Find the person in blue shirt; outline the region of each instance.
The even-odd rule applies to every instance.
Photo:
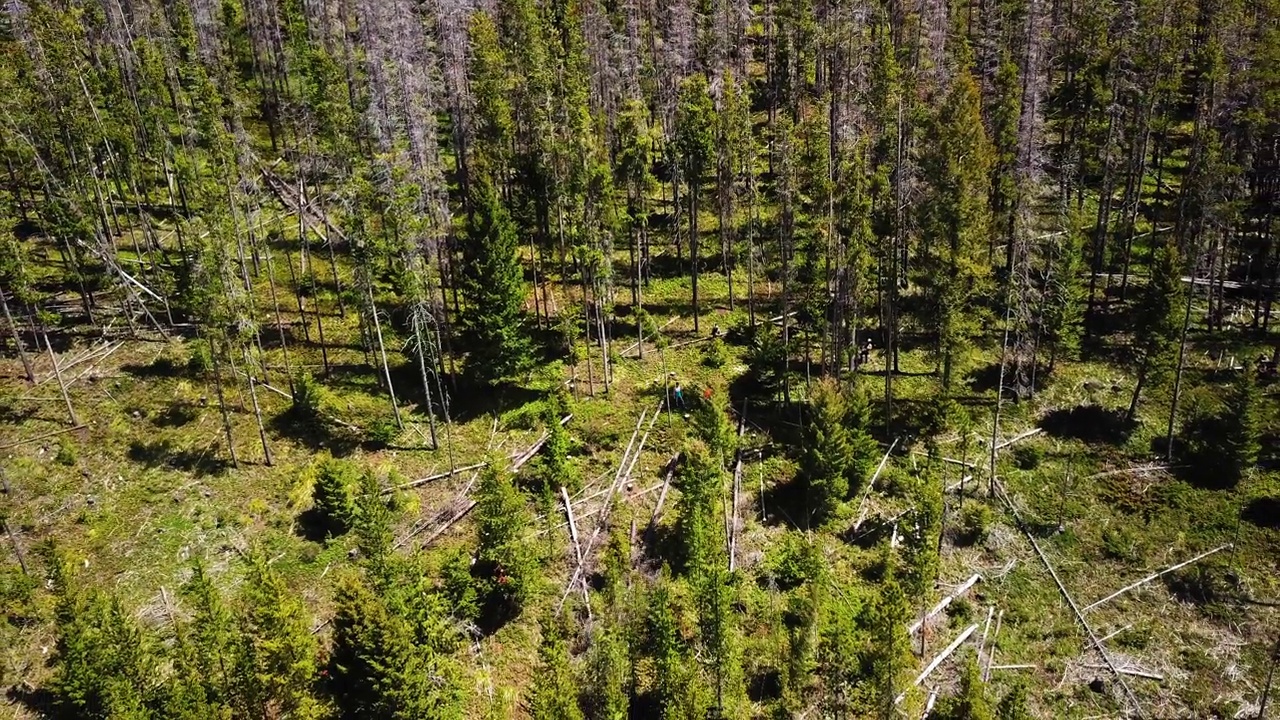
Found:
[[[685,409],[685,403],[683,395],[683,389],[681,384],[678,381],[674,389],[674,398],[676,403],[681,410]]]

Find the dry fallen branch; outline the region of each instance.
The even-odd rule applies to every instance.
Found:
[[[421,548],[428,547],[458,521],[470,513],[478,503],[473,500],[467,502],[455,515],[423,541]],[[512,466],[512,472],[517,472],[537,451],[546,440],[545,435],[518,459]],[[459,494],[459,499],[466,498],[479,473],[478,469],[468,486]],[[566,422],[571,415],[561,421]]]
[[[647,529],[647,533],[652,533],[661,517],[664,506],[673,477],[679,461],[680,453],[675,453],[668,462],[661,494],[660,495],[652,515]]]
[[[1127,675],[1160,681],[1164,681],[1164,676],[1155,673],[1129,668],[1117,668],[1117,672]],[[1083,667],[1094,669],[1108,669],[1106,665],[1090,664],[1082,664]]]
[[[987,665],[983,677],[984,681],[989,681],[995,654],[998,637],[1002,626],[1003,612],[1003,608],[997,616],[995,633],[992,638],[990,649],[987,656]]]
[[[625,356],[633,350],[639,349],[640,343],[636,342],[625,349],[620,354],[621,356]],[[659,333],[678,320],[680,316],[677,316],[670,319],[658,329],[658,333]],[[652,335],[645,335],[641,338],[647,338],[652,337]]]
[[[66,428],[10,443],[0,447],[0,451],[6,450],[29,443],[38,441],[87,428],[86,424],[82,424]]]
[[[558,613],[562,610],[566,599],[573,586],[583,574],[587,560],[607,522],[614,495],[635,464],[635,460],[630,457],[642,424],[648,414],[647,410],[641,413],[623,456],[616,475],[599,513],[600,517],[580,561],[576,564],[576,568],[559,601],[556,611]],[[646,439],[661,410],[661,402],[644,434]],[[640,448],[637,448],[635,457],[639,456]],[[587,610],[589,615],[590,608],[588,603]]]
[[[1127,624],[1122,627],[1107,634],[1099,639],[1100,642],[1104,642],[1110,639],[1131,628],[1133,624]]]
[[[1147,465],[1106,471],[1085,477],[1084,481],[1094,480],[1121,474],[1143,474],[1155,472],[1163,472],[1173,469],[1178,466],[1164,465]]]
[[[1232,544],[1228,543],[1183,562],[1150,575],[1115,592],[1083,608],[1083,612],[1087,612],[1129,591],[1169,573],[1177,570],[1223,550],[1231,548]]]

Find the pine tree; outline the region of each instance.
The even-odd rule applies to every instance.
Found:
[[[985,687],[976,657],[969,654],[965,659],[961,672],[961,684],[957,695],[946,700],[942,705],[939,715],[950,720],[994,720],[995,716],[984,694]]]
[[[522,307],[525,297],[523,274],[517,254],[518,246],[515,230],[492,182],[478,177],[473,184],[472,202],[473,212],[463,250],[463,270],[462,289],[465,302],[460,320],[465,331],[469,350],[468,369],[476,379],[491,384],[526,368],[531,361],[531,345],[524,326]]]
[[[1192,406],[1183,429],[1185,441],[1184,455],[1190,462],[1192,474],[1213,487],[1233,488],[1256,467],[1260,450],[1260,391],[1251,368],[1238,373],[1222,400],[1208,399]]]
[[[1019,187],[1017,175],[1019,123],[1022,113],[1018,65],[1008,55],[1007,50],[1000,59],[994,80],[995,98],[990,114],[992,142],[996,153],[992,167],[991,184],[991,204],[993,216],[993,226],[990,233],[988,264],[994,265],[994,250],[998,238],[1003,239],[1006,249],[1004,267],[1007,274],[1013,267],[1015,241],[1014,237],[1015,223],[1022,191]]]
[[[84,593],[72,585],[69,567],[54,570],[54,586],[57,604],[57,642],[51,689],[57,706],[73,717],[140,720],[153,717],[147,707],[156,701],[159,664],[154,638],[140,628],[135,619],[125,612],[119,599],[96,592]],[[65,563],[59,556],[54,562]]]
[[[344,718],[380,717],[405,720],[427,717],[446,719],[463,717],[459,678],[452,659],[419,641],[412,623],[387,602],[386,596],[376,588],[350,575],[338,582],[337,607],[333,621],[333,647],[330,661],[334,698]]]
[[[1224,456],[1226,463],[1222,469],[1228,481],[1237,481],[1248,476],[1258,462],[1261,449],[1262,419],[1261,413],[1262,395],[1252,368],[1247,368],[1236,375],[1226,399],[1225,430],[1223,436],[1225,441]]]
[[[868,663],[871,669],[871,687],[875,717],[887,720],[898,717],[898,713],[911,707],[899,705],[896,700],[900,694],[908,694],[908,681],[915,663],[911,650],[911,641],[907,631],[911,610],[906,593],[900,582],[886,542],[884,558],[884,578],[880,584],[878,597],[871,611],[871,625],[872,641]]]
[[[913,480],[912,492],[914,512],[908,526],[904,528],[906,567],[903,573],[903,582],[908,595],[923,603],[933,589],[939,569],[939,554],[941,525],[944,499],[942,484],[939,478],[926,467]]]
[[[820,706],[829,717],[838,718],[858,717],[857,712],[862,709],[862,696],[868,692],[859,664],[850,662],[849,658],[856,658],[868,644],[868,630],[862,621],[865,613],[862,597],[837,584],[833,581],[832,606],[831,611],[823,613],[816,657],[818,675],[822,680],[823,696]]]
[[[719,500],[723,489],[723,465],[711,458],[705,448],[699,444],[691,444],[684,450],[676,479],[676,486],[681,492],[676,501],[676,536],[684,569],[692,577],[698,577],[714,564],[719,563],[725,551],[723,527],[718,521]]]
[[[500,616],[517,615],[537,589],[537,563],[531,539],[526,536],[533,521],[524,501],[503,461],[495,458],[482,472],[476,492],[476,522],[478,541],[474,574],[480,581],[480,592]]]
[[[391,564],[394,516],[375,474],[367,469],[360,478],[353,505],[352,524],[361,558],[375,583],[384,587],[390,585],[394,580]]]
[[[578,685],[571,666],[564,628],[555,620],[542,622],[542,639],[539,649],[539,664],[535,672],[529,701],[530,715],[533,720],[581,720],[584,716],[578,704]]]
[[[848,434],[848,442],[851,452],[851,458],[846,470],[850,495],[857,495],[863,491],[877,464],[880,454],[878,446],[870,431],[872,420],[871,400],[868,394],[851,385],[845,387],[843,391],[844,413],[843,424]]]
[[[242,689],[240,713],[255,720],[267,720],[285,715],[300,718],[315,718],[321,715],[320,705],[310,692],[317,670],[318,645],[309,615],[299,596],[289,590],[278,574],[259,556],[250,560],[245,582],[240,592],[239,602],[243,609],[239,617],[239,635],[237,645],[236,684]]]
[[[666,711],[676,706],[680,692],[679,676],[682,672],[685,645],[673,607],[671,581],[664,567],[662,573],[651,587],[648,595],[645,621],[645,651],[654,660],[656,692],[659,702],[664,709],[664,715],[673,714]]]
[[[504,187],[509,178],[515,121],[511,104],[512,83],[508,75],[507,60],[492,18],[487,12],[476,12],[471,17],[469,32],[471,43],[470,90],[475,102],[473,128],[467,161],[470,174],[482,181],[486,179],[498,188]]]
[[[16,306],[28,305],[33,301],[29,265],[24,261],[22,248],[11,231],[12,220],[4,214],[0,212],[0,288],[0,307],[17,355],[22,362],[27,382],[31,383],[35,382],[34,370],[22,339],[19,327],[11,310],[10,301],[14,302]]]
[[[1163,383],[1173,369],[1181,324],[1178,311],[1182,303],[1181,265],[1177,248],[1167,242],[1155,250],[1151,266],[1151,276],[1138,301],[1134,317],[1134,340],[1136,384],[1126,418],[1131,422],[1135,420],[1142,391],[1149,386]]]
[[[996,720],[1031,720],[1032,716],[1027,705],[1027,695],[1025,683],[1017,682],[1005,695],[999,702],[996,712]]]
[[[649,213],[648,196],[657,182],[652,173],[653,149],[657,132],[648,124],[647,109],[640,100],[629,100],[620,112],[616,134],[619,146],[615,160],[616,184],[623,188],[627,199],[625,220],[630,241],[629,247],[632,283],[632,306],[638,314],[642,311],[642,286],[646,284],[649,255]],[[643,360],[643,344],[644,328],[637,323],[638,356]]]
[[[543,415],[543,419],[548,435],[541,452],[541,464],[538,472],[542,476],[544,493],[554,493],[559,487],[565,487],[572,493],[576,493],[581,487],[581,479],[576,469],[570,461],[569,454],[571,442],[569,432],[561,422],[562,418],[569,413],[568,400],[561,391],[549,395]]]
[[[679,169],[688,188],[688,200],[689,244],[691,263],[692,300],[695,334],[699,329],[699,293],[698,289],[700,254],[699,217],[702,179],[710,167],[714,150],[715,133],[714,129],[715,111],[705,76],[698,74],[689,78],[681,85],[676,124],[675,148],[678,154]]]
[[[932,188],[929,200],[921,206],[925,247],[930,250],[925,260],[927,311],[924,317],[926,325],[934,335],[934,348],[940,364],[943,393],[951,392],[957,355],[968,343],[980,320],[978,301],[986,292],[989,280],[989,266],[981,258],[991,227],[989,189],[994,152],[983,128],[977,83],[966,69],[956,75],[931,128],[933,138],[925,155],[924,170]]]
[[[1041,323],[1042,330],[1041,343],[1047,346],[1049,355],[1047,371],[1052,374],[1058,360],[1072,360],[1078,356],[1083,329],[1084,291],[1082,280],[1084,268],[1083,256],[1084,230],[1081,218],[1077,215],[1067,218],[1066,227],[1051,238],[1048,246]]]
[[[725,409],[711,399],[704,399],[696,403],[693,414],[693,424],[701,439],[705,442],[713,457],[723,467],[728,467],[737,445],[737,437]]]
[[[630,693],[633,681],[633,666],[627,634],[627,627],[620,622],[613,622],[596,632],[588,660],[588,676],[589,716],[606,720],[623,720],[627,717],[630,704]]]
[[[849,474],[856,457],[850,431],[846,424],[846,408],[843,395],[833,381],[827,380],[815,385],[810,407],[802,464],[803,481],[806,489],[807,504],[814,518],[820,522],[832,516],[849,493]]]
[[[182,588],[182,595],[191,605],[191,619],[189,625],[177,629],[191,649],[190,654],[191,661],[186,667],[195,676],[191,679],[203,686],[205,696],[216,701],[230,713],[230,708],[243,706],[240,694],[242,689],[236,681],[235,644],[236,634],[235,619],[223,598],[202,565],[196,564],[188,581]]]
[[[356,485],[360,476],[358,468],[348,461],[323,456],[316,466],[312,494],[315,511],[323,524],[326,534],[333,536],[344,534],[350,527],[355,518],[355,497]]]
[[[700,654],[710,673],[716,717],[741,717],[746,700],[744,678],[741,665],[741,651],[736,616],[733,607],[735,585],[725,563],[717,561],[710,564],[693,580],[699,625]]]

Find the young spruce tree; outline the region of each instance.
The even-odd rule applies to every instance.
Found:
[[[462,288],[465,301],[461,317],[470,353],[467,368],[477,380],[491,384],[527,368],[531,360],[531,343],[524,326],[523,309],[526,288],[518,255],[518,244],[515,229],[493,183],[484,178],[476,178],[472,187],[473,212],[463,250],[463,271]]]

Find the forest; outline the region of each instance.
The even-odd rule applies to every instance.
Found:
[[[0,713],[20,720],[735,719],[1280,718],[1280,308],[1280,0],[3,0],[0,16]]]

